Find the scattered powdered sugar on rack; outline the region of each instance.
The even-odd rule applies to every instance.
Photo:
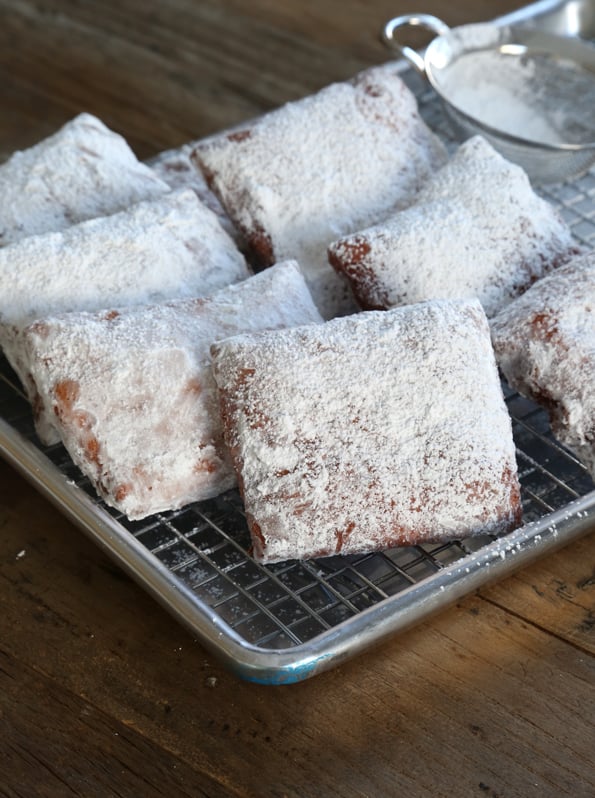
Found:
[[[365,313],[306,328],[238,337],[215,344],[213,367],[220,394],[225,438],[238,472],[257,560],[268,561],[367,551],[433,540],[506,531],[519,522],[520,504],[511,424],[502,396],[485,316],[477,300],[428,302],[391,311]]]
[[[156,198],[168,192],[170,187],[156,176],[149,167],[139,162],[123,137],[108,129],[100,120],[84,112],[65,125],[58,132],[27,150],[15,152],[8,161],[0,166],[0,246],[31,235],[64,229],[77,222],[117,212],[139,201]]]

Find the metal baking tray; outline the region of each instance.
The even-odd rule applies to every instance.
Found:
[[[102,502],[61,445],[44,448],[36,437],[30,408],[8,363],[0,357],[0,454],[78,525],[240,677],[256,682],[278,684],[299,681],[334,666],[384,639],[416,623],[490,581],[498,579],[595,528],[595,487],[585,468],[552,437],[545,412],[504,386],[508,407],[512,418],[522,492],[524,524],[519,530],[496,539],[487,537],[396,549],[359,556],[338,556],[302,562],[292,561],[262,567],[249,556],[249,537],[239,494],[234,490],[217,498],[132,523]],[[541,190],[546,198],[560,208],[578,240],[591,247],[595,246],[595,174],[593,170],[580,179]],[[407,71],[404,76],[418,96],[421,112],[432,127],[449,141],[449,133],[439,103],[417,75]],[[560,3],[538,3],[525,9],[522,20],[551,22],[545,11],[561,16]]]

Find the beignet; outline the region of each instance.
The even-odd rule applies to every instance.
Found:
[[[415,97],[403,83],[393,63],[362,72],[351,81],[330,85],[316,94],[277,109],[231,133],[225,133],[197,143],[193,155],[230,216],[245,237],[257,267],[265,267],[282,258],[297,258],[322,314],[327,318],[354,309],[348,287],[329,267],[326,255],[327,245],[341,235],[379,221],[396,208],[409,204],[428,176],[446,160],[445,149],[419,116]]]
[[[540,281],[496,316],[491,323],[493,341],[499,365],[510,385],[548,410],[554,435],[582,461],[595,480],[595,253],[591,252],[571,261]]]
[[[5,245],[30,235],[62,230],[77,222],[117,212],[139,201],[156,198],[168,192],[170,187],[153,173],[151,169],[138,161],[123,137],[109,130],[100,120],[84,112],[64,125],[58,132],[27,150],[15,152],[8,161],[0,166],[0,245]]]
[[[203,174],[190,156],[195,145],[187,144],[177,149],[169,150],[161,153],[150,162],[151,170],[172,189],[187,188],[192,188],[202,203],[215,213],[221,225],[234,241],[241,243],[241,236],[224,209],[216,195],[209,187]]]
[[[348,279],[359,305],[365,309],[383,309],[435,298],[478,297],[489,318],[542,276],[577,254],[578,250],[568,227],[553,207],[535,194],[522,168],[508,162],[479,135],[462,144],[449,163],[428,180],[412,206],[391,216],[375,226],[338,240],[329,247],[328,255],[331,265]]]
[[[25,325],[42,316],[76,310],[99,310],[104,308],[154,303],[171,298],[201,296],[249,276],[244,259],[211,212],[200,203],[193,191],[187,189],[168,193],[155,201],[143,202],[117,214],[84,222],[59,232],[29,237],[0,250],[0,344],[32,400],[34,396],[21,357],[22,342],[20,332]],[[57,441],[53,425],[53,416],[45,414],[38,400],[38,433],[45,443]]]
[[[93,313],[76,313],[36,320],[24,333],[29,370],[37,390],[55,414],[57,427],[67,451],[107,502],[134,520],[216,495],[235,485],[235,477],[222,442],[215,384],[211,375],[209,348],[213,341],[239,332],[321,321],[296,263],[286,263],[202,299],[172,301],[161,305]]]
[[[511,530],[520,520],[520,498],[510,420],[504,403],[485,316],[477,300],[424,302],[387,312],[367,312],[309,327],[230,338],[212,346],[213,371],[219,390],[224,435],[236,469],[250,527],[255,559],[265,562],[337,554],[359,553],[396,546]]]

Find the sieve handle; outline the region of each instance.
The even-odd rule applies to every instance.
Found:
[[[400,44],[394,36],[396,30],[406,27],[420,27],[428,30],[439,36],[447,33],[451,30],[444,22],[437,17],[427,14],[407,14],[390,19],[382,29],[381,37],[385,44],[398,52],[421,74],[425,77],[425,65],[423,57],[411,47]]]

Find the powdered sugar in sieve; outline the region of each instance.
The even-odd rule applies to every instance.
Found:
[[[438,82],[444,96],[455,107],[483,124],[519,138],[550,145],[590,143],[595,137],[595,75],[574,62],[556,59],[546,54],[518,54],[505,49],[478,51],[462,55],[441,72]]]

